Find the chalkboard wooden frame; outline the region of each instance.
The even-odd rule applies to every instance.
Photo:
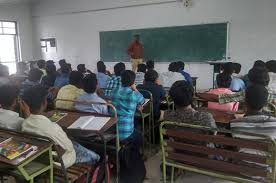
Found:
[[[147,56],[147,51],[144,47],[145,55],[145,60],[149,59],[153,59],[157,62],[166,63],[172,62],[178,60],[182,60],[186,62],[199,63],[205,63],[209,61],[219,61],[228,59],[229,58],[229,22],[223,22],[219,23],[215,23],[194,25],[190,25],[169,27],[148,28],[144,29],[123,30],[113,31],[103,31],[99,33],[100,41],[100,48],[101,60],[107,62],[129,62],[129,58],[126,52],[127,48],[131,42],[134,34],[141,34],[141,40],[143,43],[143,36],[148,38],[153,35],[160,34],[171,36],[177,36],[176,37],[182,34],[182,40],[184,36],[182,30],[187,31],[191,31],[187,33],[193,34],[190,32],[198,32],[193,36],[196,37],[198,33],[198,35],[203,37],[203,39],[198,41],[197,45],[204,45],[202,50],[208,49],[208,43],[210,46],[209,40],[213,40],[211,41],[219,44],[215,45],[212,49],[209,56],[206,51],[201,53],[197,50],[193,51],[199,53],[199,55],[195,55],[188,57],[185,55],[177,57],[170,56],[165,54],[162,58],[154,58]],[[176,48],[176,50],[180,48],[183,42],[175,43]],[[152,44],[155,50],[154,43],[148,43],[154,41],[147,39],[145,44]],[[172,55],[182,54],[182,49],[179,53],[179,51]],[[196,48],[191,48],[190,53],[193,52],[192,49],[198,49],[198,47],[194,47]],[[208,41],[206,42],[201,42],[204,38]],[[219,47],[218,52],[215,47]],[[151,49],[151,53],[155,52]],[[189,47],[192,44],[188,43]],[[219,32],[218,36],[215,35]],[[155,40],[157,42],[161,40]],[[176,45],[181,44],[177,47]],[[187,47],[184,43],[183,45]],[[215,53],[217,55],[212,55]],[[164,50],[162,53],[164,54]]]

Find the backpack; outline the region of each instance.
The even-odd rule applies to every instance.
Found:
[[[143,183],[144,180],[146,175],[146,170],[144,162],[140,153],[139,154],[139,149],[138,149],[131,144],[129,144],[123,147],[122,147],[119,153],[120,159],[120,183]]]
[[[93,173],[93,174],[92,178],[91,183],[103,183],[106,179],[106,183],[110,183],[111,182],[110,177],[110,166],[108,162],[108,156],[107,158],[102,160],[97,167]]]

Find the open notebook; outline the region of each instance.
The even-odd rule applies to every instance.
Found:
[[[82,116],[70,126],[69,125],[68,129],[74,129],[91,130],[97,130],[95,131],[101,130],[104,126],[110,119],[110,117],[104,117],[86,116]]]

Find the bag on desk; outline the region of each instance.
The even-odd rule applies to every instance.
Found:
[[[141,154],[140,154],[138,149],[131,144],[125,145],[127,146],[122,147],[119,153],[120,159],[120,183],[141,183],[144,181],[146,174],[146,169]]]

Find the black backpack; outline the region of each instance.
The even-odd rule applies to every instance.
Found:
[[[144,180],[146,175],[146,170],[144,162],[140,153],[139,154],[139,149],[138,149],[131,144],[125,145],[127,146],[122,147],[119,153],[120,159],[120,183],[143,183]]]

